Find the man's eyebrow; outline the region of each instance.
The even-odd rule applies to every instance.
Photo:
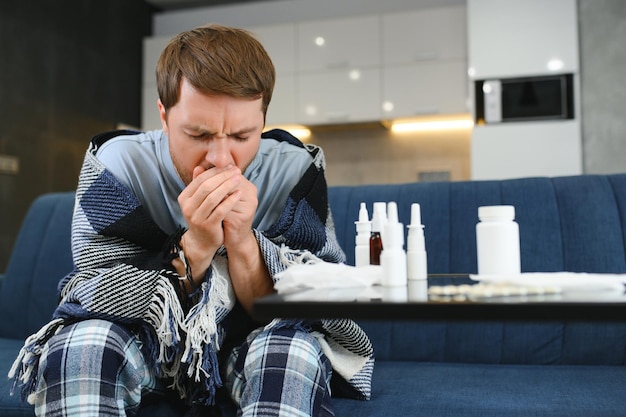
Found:
[[[215,135],[215,132],[213,132],[208,129],[198,125],[183,125],[182,128],[188,130],[199,133],[200,134]]]
[[[187,126],[183,126],[183,128],[193,131],[201,135],[209,136],[213,136],[217,135],[217,132],[213,131],[201,126],[196,125],[192,126],[191,124]],[[246,127],[230,133],[225,133],[226,136],[238,136],[248,134],[256,130],[256,127],[250,126],[251,127]]]
[[[252,132],[256,130],[256,127],[247,127],[234,132],[228,133],[227,132],[227,136],[238,136],[251,133]]]

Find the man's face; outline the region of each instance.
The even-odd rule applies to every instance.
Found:
[[[235,165],[243,172],[254,158],[259,148],[262,130],[264,126],[264,116],[262,110],[262,99],[243,99],[224,96],[203,95],[183,79],[178,103],[170,109],[166,117],[165,110],[159,100],[158,104],[163,131],[169,136],[169,147],[173,162],[183,182],[187,185],[192,181],[194,168],[200,166],[205,170],[215,167],[224,167],[230,164]]]

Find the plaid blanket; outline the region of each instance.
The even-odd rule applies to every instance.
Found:
[[[208,404],[214,403],[216,389],[222,385],[217,358],[224,331],[220,324],[232,308],[235,301],[228,274],[226,250],[222,248],[215,257],[200,288],[189,297],[180,293],[177,274],[171,264],[171,250],[179,236],[168,236],[150,217],[137,198],[114,177],[94,156],[104,137],[98,136],[92,142],[86,154],[78,183],[72,229],[72,246],[75,270],[59,282],[61,300],[52,321],[27,339],[8,376],[21,385],[24,397],[35,389],[39,358],[45,342],[66,324],[89,318],[100,318],[122,324],[136,332],[142,341],[147,363],[151,364],[157,376],[171,379],[182,397]],[[336,241],[332,216],[328,206],[323,153],[319,147],[305,145],[313,159],[312,164],[291,192],[280,219],[268,231],[253,230],[272,278],[291,265],[318,259],[333,262],[343,262],[346,257]],[[374,356],[370,341],[357,323],[347,320],[322,320],[314,326],[324,334],[323,345],[336,373],[346,383],[343,392],[361,399],[369,399]],[[271,131],[271,137],[304,146],[283,131]],[[266,327],[290,326],[289,322],[277,319]]]

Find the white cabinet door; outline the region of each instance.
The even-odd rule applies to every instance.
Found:
[[[382,18],[383,65],[393,65],[428,60],[458,59],[467,56],[467,41],[466,6],[454,6],[452,7],[426,9],[400,13],[386,14]]]
[[[160,37],[144,38],[143,45],[143,60],[141,112],[141,130],[147,130],[160,129],[161,127],[157,105],[158,95],[156,85],[155,71],[157,62],[163,50],[171,38],[172,37]]]
[[[562,73],[577,73],[579,68],[578,41],[578,9],[576,0],[530,0],[505,2],[500,0],[467,0],[468,16],[469,62],[475,79],[498,78],[545,74],[553,72]]]
[[[141,129],[146,131],[148,130],[161,129],[161,124],[157,105],[158,95],[156,85],[157,84],[154,83],[150,84],[144,84],[142,88],[142,97],[141,120]]]
[[[297,24],[298,48],[298,70],[303,72],[325,70],[329,69],[375,67],[380,66],[380,22],[379,15],[337,19],[305,22]]]
[[[143,70],[142,81],[144,85],[149,84],[154,84],[156,81],[155,76],[156,64],[163,50],[172,37],[167,36],[165,37],[154,37],[144,38],[143,45]]]
[[[266,119],[266,126],[277,125],[295,124],[296,116],[296,76],[292,73],[280,73],[277,77],[272,99],[269,106]]]
[[[384,67],[383,72],[383,119],[425,115],[467,112],[467,84],[466,61],[462,59],[442,61],[433,61],[393,67]]]
[[[380,70],[376,68],[357,70],[338,70],[300,74],[298,78],[297,88],[299,93],[297,118],[300,124],[321,124],[344,123],[380,120]]]
[[[281,24],[248,28],[264,46],[273,62],[276,69],[276,82],[271,102],[267,112],[266,126],[295,123],[296,117],[296,83],[295,79],[296,61],[296,29],[295,24]]]
[[[267,51],[275,66],[277,73],[294,73],[296,68],[296,29],[295,24],[283,24],[248,28],[247,29],[252,32],[263,45]]]

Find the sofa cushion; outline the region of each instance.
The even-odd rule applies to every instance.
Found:
[[[337,416],[433,416],[474,417],[496,416],[543,417],[612,417],[623,416],[626,409],[626,397],[623,390],[626,385],[626,367],[594,366],[493,365],[403,362],[380,362],[375,365],[372,387],[372,397],[370,402],[341,399],[334,401]]]
[[[37,198],[31,206],[23,222],[13,248],[12,254],[8,264],[0,294],[0,336],[23,339],[37,330],[50,319],[58,300],[57,285],[60,279],[72,270],[73,266],[70,245],[71,223],[74,201],[74,192],[48,194]]]

